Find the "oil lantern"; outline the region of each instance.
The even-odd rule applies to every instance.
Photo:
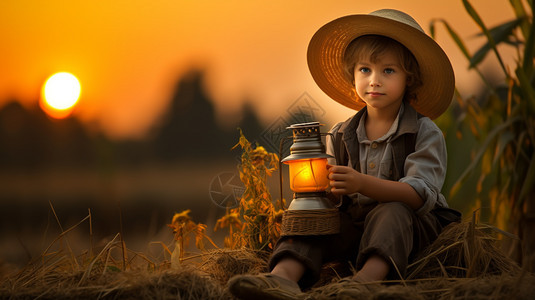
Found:
[[[338,211],[326,196],[326,191],[329,186],[327,163],[327,158],[333,157],[325,153],[325,147],[322,142],[319,121],[306,123],[294,124],[287,128],[292,130],[293,143],[290,149],[290,154],[281,161],[289,166],[289,174],[290,188],[294,193],[294,197],[282,218],[281,235],[285,236],[292,235],[319,235],[334,234],[339,232],[339,218]]]

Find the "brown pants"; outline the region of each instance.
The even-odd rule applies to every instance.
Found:
[[[416,215],[414,211],[405,204],[398,202],[391,202],[387,203],[375,204],[366,206],[352,205],[344,211],[340,211],[340,220],[341,228],[339,234],[322,236],[285,236],[279,240],[269,262],[270,270],[284,257],[292,257],[304,264],[306,271],[299,283],[302,288],[311,287],[319,278],[322,264],[333,261],[339,261],[356,263],[357,270],[361,269],[368,257],[374,254],[382,256],[389,264],[393,260],[402,276],[405,276],[407,265],[418,253],[435,240],[442,229],[441,225],[433,214],[429,213],[423,216]],[[395,268],[391,265],[390,272],[386,278],[394,279],[399,277]]]

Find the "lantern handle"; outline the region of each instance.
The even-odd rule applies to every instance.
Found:
[[[287,136],[282,138],[280,143],[279,150],[279,182],[280,198],[279,202],[282,210],[286,210],[286,209],[283,204],[283,193],[282,186],[283,182],[282,173],[282,158],[283,146],[286,141],[293,138],[292,136]]]
[[[327,135],[331,136],[332,141],[334,142],[335,137],[333,133],[329,132],[325,133],[321,133],[320,135],[324,136],[328,136]],[[334,206],[337,208],[340,208],[342,206],[343,202],[342,197],[340,196],[338,196],[339,200],[338,198],[338,204]]]

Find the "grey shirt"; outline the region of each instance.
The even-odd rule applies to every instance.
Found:
[[[440,193],[444,180],[446,172],[447,156],[445,140],[441,131],[432,120],[427,117],[422,117],[417,120],[417,133],[415,147],[415,151],[407,156],[404,166],[404,176],[398,181],[407,183],[417,192],[424,202],[423,206],[415,213],[420,215],[428,213],[437,205],[447,207],[447,203],[444,196]],[[375,140],[369,140],[366,134],[365,125],[366,113],[360,120],[355,133],[359,144],[359,157],[360,169],[362,173],[374,176],[383,179],[392,180],[392,171],[393,165],[391,140],[396,136],[400,123],[400,118],[405,109],[403,103],[398,114],[387,134]],[[356,202],[360,204],[369,204],[377,201],[358,193],[349,196]],[[334,156],[334,145],[332,139],[327,139],[326,148],[327,153]],[[336,132],[342,123],[338,123],[331,130],[332,134]],[[328,163],[335,164],[334,158]],[[352,166],[353,162],[349,161],[348,165]]]

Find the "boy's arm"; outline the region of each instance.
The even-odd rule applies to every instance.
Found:
[[[330,166],[329,171],[329,176],[331,188],[331,192],[336,195],[343,195],[355,193],[357,192],[380,202],[390,202],[395,201],[404,203],[415,210],[419,209],[423,205],[424,201],[414,189],[407,183],[382,179],[372,176],[360,173],[352,168],[344,166]]]

